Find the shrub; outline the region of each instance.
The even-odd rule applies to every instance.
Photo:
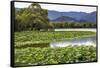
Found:
[[[16,66],[31,65],[38,65],[53,64],[68,63],[84,62],[89,62],[96,61],[96,48],[92,46],[70,46],[72,45],[65,47],[60,47],[52,48],[48,47],[44,48],[29,48],[31,47],[19,49],[16,48],[15,51],[15,64]]]

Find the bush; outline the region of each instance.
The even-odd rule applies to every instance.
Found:
[[[15,54],[15,64],[16,66],[31,65],[38,65],[53,64],[68,63],[84,62],[91,62],[96,61],[96,48],[92,46],[66,46],[68,47],[63,47],[49,48],[50,47],[42,48],[32,48],[28,47],[30,48],[18,49],[16,47]]]

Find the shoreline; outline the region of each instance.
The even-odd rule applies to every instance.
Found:
[[[54,31],[89,31],[96,32],[96,28],[69,28],[65,29],[54,29]]]

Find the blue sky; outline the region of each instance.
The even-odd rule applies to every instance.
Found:
[[[80,6],[67,5],[63,5],[51,4],[40,4],[42,8],[50,10],[53,10],[61,12],[70,12],[70,11],[83,12],[89,13],[95,11],[96,11],[96,7],[92,7]],[[32,3],[26,3],[20,2],[16,2],[15,5],[16,8],[23,8],[27,7]]]

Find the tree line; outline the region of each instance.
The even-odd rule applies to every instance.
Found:
[[[51,22],[53,28],[96,28],[96,26],[97,28],[96,23],[84,22],[80,22],[82,23],[78,22],[60,22],[56,23],[58,22],[54,23],[56,22]]]

